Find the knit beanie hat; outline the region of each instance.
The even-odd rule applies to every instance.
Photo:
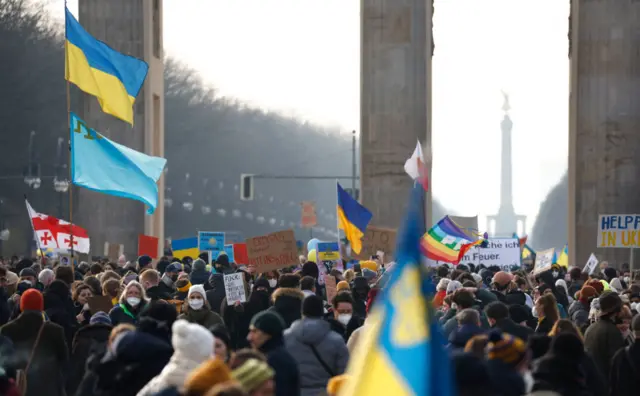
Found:
[[[523,360],[527,352],[526,344],[520,339],[509,334],[496,330],[489,333],[488,353],[487,354],[489,360],[500,360],[505,363],[514,367]]]
[[[96,313],[90,318],[90,324],[99,324],[112,325],[112,323],[110,317],[104,312],[100,311]]]
[[[188,299],[192,294],[193,293],[198,293],[204,300],[206,297],[206,293],[203,285],[194,285],[190,287],[188,291]]]
[[[604,290],[604,286],[599,280],[595,279],[592,280],[586,283],[586,286],[590,286],[594,288],[598,297]]]
[[[350,291],[350,287],[347,281],[341,281],[339,282],[338,283],[336,287],[337,291],[337,292],[344,291]]]
[[[447,289],[447,287],[451,280],[448,278],[441,278],[438,283],[436,289],[439,291],[446,291]]]
[[[231,372],[227,365],[222,360],[214,358],[210,358],[201,364],[191,372],[185,382],[185,390],[184,394],[203,395],[211,388],[217,384],[220,384],[228,381],[232,379]]]
[[[275,374],[274,370],[266,363],[255,359],[249,359],[239,367],[232,371],[233,378],[239,382],[246,392],[250,393],[256,389],[266,381],[272,378]]]
[[[270,336],[275,337],[281,337],[286,327],[286,325],[284,321],[280,315],[274,311],[262,311],[254,316],[251,320],[250,325]]]
[[[595,288],[591,286],[586,285],[582,287],[582,288],[577,294],[576,296],[578,300],[584,304],[585,304],[589,305],[592,299],[597,297],[598,294]]]
[[[39,290],[32,288],[25,291],[22,295],[20,299],[20,308],[22,312],[29,310],[38,311],[44,311],[44,303],[43,296]]]

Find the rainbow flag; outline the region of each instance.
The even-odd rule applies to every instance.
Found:
[[[421,241],[422,250],[428,259],[455,264],[459,263],[459,253],[462,246],[470,243],[469,238],[448,216],[445,216],[424,235]]]

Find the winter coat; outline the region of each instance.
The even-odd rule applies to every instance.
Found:
[[[27,374],[27,391],[25,396],[38,396],[45,395],[50,396],[65,395],[65,382],[63,374],[67,372],[68,358],[68,348],[66,344],[64,331],[62,327],[50,321],[46,321],[39,341],[35,349],[34,356]],[[30,355],[34,349],[34,344],[43,321],[43,313],[36,311],[25,311],[16,319],[8,323],[0,328],[0,334],[10,339],[14,343],[15,352],[9,362],[9,366],[15,369],[25,369]]]
[[[557,392],[561,395],[574,396],[596,396],[591,389],[588,388],[585,373],[579,360],[573,360],[563,356],[557,356],[553,354],[547,354],[535,362],[532,373],[534,381],[533,388],[534,391],[552,391]]]
[[[365,330],[366,332],[368,328],[371,328],[371,326],[367,324],[366,320],[363,325],[353,331],[348,339],[347,345],[350,355],[354,352],[356,347],[358,343],[359,337],[364,334]]]
[[[177,318],[186,320],[191,323],[195,323],[200,325],[208,329],[212,327],[213,325],[220,324],[224,325],[224,321],[220,315],[214,312],[207,306],[203,306],[203,308],[199,310],[194,310],[187,304],[185,307],[184,312]]]
[[[624,340],[622,335],[615,324],[608,317],[601,317],[600,320],[589,326],[584,336],[584,341],[585,349],[592,355],[595,362],[601,373],[605,379],[606,388],[609,388],[608,380],[613,356],[618,350],[624,347]]]
[[[237,306],[229,306],[228,307],[226,297],[222,300],[221,307],[221,315],[230,335],[231,349],[236,350],[248,347],[250,346],[247,340],[247,337],[249,330],[250,321],[253,315],[252,311],[247,308],[248,303],[243,303]]]
[[[458,328],[457,318],[455,316],[446,321],[442,329],[444,335],[447,340],[451,334]],[[479,314],[482,327],[487,329],[489,328],[489,324],[485,314],[477,305],[473,307]]]
[[[304,300],[304,294],[299,289],[293,288],[279,288],[272,294],[273,306],[268,309],[277,312],[284,319],[287,329],[291,326],[293,322],[301,318],[302,301]]]
[[[580,300],[576,300],[570,305],[568,313],[570,319],[576,326],[582,330],[586,329],[589,324],[589,313],[590,307],[584,305]]]
[[[224,284],[224,278],[223,274],[216,273],[209,276],[209,284],[211,288],[210,290],[206,291],[206,298],[213,312],[221,313],[221,309],[222,301],[225,299],[226,295]]]
[[[509,318],[497,320],[493,327],[501,329],[503,332],[519,338],[526,342],[529,338],[534,332],[533,330],[525,326],[519,325]]]
[[[444,299],[446,296],[446,290],[439,290],[435,295],[433,301],[433,307],[437,309],[438,308],[439,308],[443,305]]]
[[[464,325],[455,329],[450,334],[448,340],[452,349],[464,349],[468,341],[473,337],[480,334],[482,334],[486,331],[480,327],[476,325]]]
[[[206,269],[202,270],[198,269],[193,269],[191,273],[190,274],[190,281],[192,285],[203,285],[207,283],[210,277],[210,273],[206,271]]]
[[[290,328],[285,331],[284,338],[286,349],[294,357],[297,362],[300,375],[301,396],[312,396],[325,395],[326,386],[330,378],[344,373],[349,359],[349,352],[342,337],[330,329],[329,323],[320,318],[304,318],[294,322]],[[314,353],[312,346],[317,350],[318,358]],[[325,365],[320,362],[321,358]]]
[[[0,288],[0,326],[5,324],[9,322],[11,315],[11,308],[9,304],[8,297],[7,293],[5,288]]]
[[[146,301],[142,300],[138,306],[135,309],[132,307],[125,301],[114,306],[109,313],[109,316],[114,327],[122,323],[127,323],[135,325],[138,323],[139,314],[143,310],[147,303]]]
[[[56,279],[43,294],[45,312],[50,321],[59,325],[64,329],[66,345],[70,348],[72,343],[75,332],[79,326],[77,322],[73,300],[72,301],[69,287],[62,281]]]
[[[300,375],[297,363],[293,356],[285,349],[284,341],[282,336],[275,336],[270,339],[260,347],[260,351],[267,356],[267,363],[275,372],[274,380],[276,389],[275,396],[300,396]]]
[[[617,351],[613,358],[609,377],[609,381],[611,388],[611,396],[637,396],[640,388],[640,343],[636,342],[632,345],[624,348]]]
[[[152,396],[165,389],[174,387],[183,393],[185,381],[191,372],[202,363],[211,357],[213,353],[214,339],[209,330],[182,320],[177,320],[172,327],[172,343],[174,352],[168,364],[163,368],[161,373],[152,379],[143,389],[138,392],[137,396]]]
[[[550,321],[552,320],[546,317],[541,320],[539,320],[538,324],[535,330],[535,333],[542,334],[548,334],[552,329],[555,323],[555,322]]]
[[[77,391],[75,396],[135,396],[151,379],[160,374],[169,361],[173,353],[171,345],[158,337],[139,331],[127,332],[121,337],[113,350],[93,355],[88,360],[85,376]]]
[[[494,390],[493,395],[500,396],[521,396],[525,394],[526,390],[526,386],[523,377],[511,366],[498,359],[487,360],[487,368]]]
[[[146,290],[146,296],[152,301],[162,300],[166,300],[167,301],[172,299],[172,295],[169,293],[159,288],[159,286],[152,286]]]
[[[66,387],[68,395],[73,395],[84,376],[86,363],[89,357],[93,353],[105,350],[113,326],[100,323],[86,325],[80,328],[76,333],[73,340],[69,374],[67,379],[67,383]]]

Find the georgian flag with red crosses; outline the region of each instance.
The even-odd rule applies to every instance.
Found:
[[[90,249],[90,240],[87,232],[85,229],[48,215],[39,213],[34,210],[26,200],[27,208],[32,224],[38,247],[43,250],[48,248],[69,250],[73,247],[73,251],[81,253],[89,253]]]

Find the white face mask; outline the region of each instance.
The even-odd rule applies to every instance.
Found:
[[[189,303],[189,305],[192,309],[197,310],[201,309],[204,305],[204,300],[202,299],[190,299],[188,303]]]
[[[277,285],[277,280],[275,279],[269,279],[268,281],[269,285],[271,288],[275,288]]]
[[[350,314],[340,314],[337,319],[339,322],[345,326],[348,324],[352,317],[352,315]]]
[[[140,298],[136,297],[128,297],[126,300],[129,305],[133,307],[135,307],[139,305],[141,300]]]

